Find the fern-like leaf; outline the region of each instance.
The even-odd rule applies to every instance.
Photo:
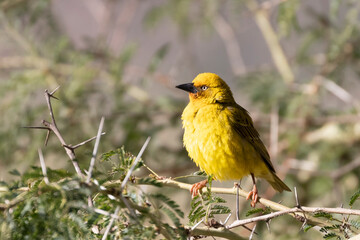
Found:
[[[263,209],[261,208],[256,208],[252,209],[251,208],[248,212],[247,210],[246,217],[247,217],[257,213],[263,213]]]
[[[321,217],[326,218],[330,220],[334,219],[332,218],[334,217],[330,214],[325,212],[318,212],[314,214],[314,217],[318,218]]]
[[[357,200],[359,199],[360,195],[360,188],[358,191],[354,193],[350,199],[349,205],[352,206],[353,206],[353,205],[356,201]]]
[[[184,213],[181,211],[180,207],[176,202],[172,200],[168,197],[160,193],[156,193],[151,195],[152,197],[161,201],[167,205],[174,211],[182,218],[184,217]]]
[[[154,178],[146,177],[145,178],[141,178],[137,180],[138,184],[153,185],[151,186],[161,187],[163,184],[155,179]]]

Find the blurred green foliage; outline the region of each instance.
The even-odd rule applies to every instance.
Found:
[[[54,113],[62,134],[68,143],[75,144],[95,135],[100,116],[106,117],[105,129],[107,133],[101,140],[101,152],[106,152],[94,175],[101,182],[123,178],[133,158],[119,145],[125,145],[128,152],[137,152],[146,137],[150,135],[155,139],[143,157],[165,175],[181,174],[191,167],[179,140],[178,147],[169,146],[161,135],[168,129],[180,128],[180,113],[185,103],[170,96],[145,91],[149,86],[160,85],[170,92],[169,87],[155,77],[159,72],[169,78],[171,74],[160,70],[168,62],[167,55],[174,49],[183,50],[180,46],[198,32],[207,32],[200,43],[204,45],[218,35],[213,23],[217,16],[222,15],[237,36],[243,34],[238,27],[244,19],[252,19],[254,12],[247,7],[254,0],[240,1],[182,1],[172,0],[159,2],[147,10],[143,22],[148,31],[159,28],[162,21],[170,20],[179,36],[174,37],[182,43],[178,45],[166,43],[158,47],[143,69],[136,69],[137,75],[129,80],[128,70],[137,52],[142,46],[132,42],[125,44],[120,53],[115,53],[104,39],[89,39],[85,48],[78,48],[62,31],[51,7],[52,1],[0,0],[0,44],[5,46],[0,54],[0,163],[2,184],[9,191],[0,195],[1,202],[18,197],[17,189],[31,185],[31,190],[26,195],[26,200],[1,215],[1,232],[5,238],[19,239],[28,234],[29,238],[73,238],[88,239],[100,237],[89,228],[95,225],[104,230],[111,218],[102,217],[85,206],[84,198],[94,193],[92,188],[82,188],[81,181],[72,175],[72,167],[57,140],[52,135],[46,150],[46,160],[54,165],[49,171],[49,178],[58,184],[55,188],[43,185],[41,169],[31,166],[38,163],[37,149],[44,144],[45,132],[21,128],[25,126],[40,126],[41,120],[49,117],[47,107],[42,96],[45,89],[61,88],[56,95],[61,101],[53,101]],[[359,2],[352,0],[330,0],[325,6],[303,1],[293,0],[267,5],[272,2],[258,1],[269,17],[295,76],[294,83],[286,83],[271,63],[250,68],[244,74],[235,76],[237,92],[243,93],[262,114],[255,114],[255,123],[266,143],[273,146],[269,134],[274,123],[271,117],[278,115],[278,136],[275,163],[280,174],[285,176],[288,185],[297,187],[301,204],[306,205],[338,206],[351,200],[349,206],[356,208],[360,180],[359,161],[360,126],[359,121],[359,72],[360,55]],[[180,228],[183,212],[168,195],[162,194],[143,195],[129,192],[129,197],[134,203],[157,202],[151,207],[172,221],[161,223],[175,236],[183,236],[183,232],[178,232],[172,226]],[[124,212],[123,219],[114,225],[125,235],[151,239],[159,235],[158,228],[152,225],[128,224],[131,218],[118,201],[100,195],[95,201],[98,207],[107,211],[113,210],[120,204]],[[205,208],[218,201],[216,197],[210,195],[193,201],[190,222],[194,224],[207,214]],[[275,226],[273,232],[286,239],[290,236],[294,239],[308,239],[310,232],[298,236],[298,223],[280,219],[278,226],[288,225],[286,233]],[[87,169],[92,150],[92,143],[76,150],[81,167]],[[336,238],[340,235],[332,230],[342,227],[334,223],[334,227],[322,229],[324,239]],[[257,227],[257,231],[272,240],[264,224]],[[229,69],[228,62],[218,59],[218,69]],[[155,180],[147,177],[140,180],[159,187]],[[149,215],[143,212],[138,221],[149,222]],[[350,219],[349,224],[355,228],[359,227],[358,219]],[[294,204],[291,196],[282,200],[289,205]],[[227,211],[225,206],[217,209],[221,214]],[[113,162],[114,156],[124,161]],[[250,47],[239,44],[241,49]],[[38,232],[44,227],[47,232]],[[192,64],[192,59],[184,59]],[[192,51],[184,50],[186,55]],[[4,173],[12,169],[11,174]]]

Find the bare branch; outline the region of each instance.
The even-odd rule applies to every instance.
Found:
[[[67,147],[71,149],[75,149],[79,148],[79,147],[84,145],[89,142],[94,141],[92,140],[97,139],[97,136],[95,136],[78,144],[73,146],[65,146],[63,147]],[[101,136],[106,134],[106,132],[102,132],[101,135]]]
[[[44,146],[48,146],[47,145],[50,135],[51,131],[50,128],[47,132],[44,144]]]
[[[51,98],[52,95],[49,93],[47,89],[45,91],[45,96],[49,111],[52,121],[52,123],[57,129],[57,127],[53,111],[50,98]],[[54,92],[56,89],[53,91]]]
[[[48,127],[44,127],[38,126],[40,127],[36,126],[25,126],[23,128],[35,129],[39,129],[52,130]]]
[[[254,224],[256,225],[254,226],[249,237],[249,240],[252,240],[253,236],[255,232],[256,226],[258,225]]]
[[[277,103],[274,103],[272,106],[270,117],[270,155],[272,159],[275,159],[277,157],[279,150],[278,144],[279,136],[279,107]]]
[[[238,220],[240,219],[240,215],[239,202],[239,189],[240,187],[238,183],[235,183],[236,191],[237,189],[236,194],[236,210],[235,208],[236,214],[236,219]]]
[[[330,173],[330,175],[333,179],[337,179],[343,176],[347,173],[354,170],[355,169],[359,167],[360,167],[360,158],[357,158],[355,159],[349,163],[345,165]]]
[[[256,0],[249,0],[248,3],[249,8],[253,11],[255,16],[255,20],[265,40],[270,51],[272,58],[277,69],[279,73],[282,77],[284,82],[289,83],[294,82],[295,77],[290,67],[289,63],[281,46],[278,38],[271,24],[268,16],[268,12],[264,9],[260,8]]]
[[[95,162],[96,157],[98,149],[98,148],[100,141],[102,131],[104,123],[104,117],[102,117],[100,123],[97,134],[95,143],[89,168],[88,173],[87,180],[86,178],[86,183],[89,183],[91,178],[92,173]]]
[[[53,96],[53,94],[61,87],[59,86],[57,87],[50,93],[49,92],[49,96],[54,98],[57,99],[59,99]],[[46,91],[47,91],[47,90],[46,89]]]
[[[259,197],[259,202],[265,206],[278,211],[278,212],[273,213],[281,215],[288,214],[293,217],[302,222],[306,221],[320,227],[327,226],[329,225],[328,221],[313,217],[307,213],[326,212],[330,213],[341,214],[360,215],[360,210],[347,209],[341,208],[320,208],[312,207],[314,208],[305,207],[301,206],[301,209],[297,208],[290,208],[283,205],[264,198]],[[165,186],[178,188],[188,190],[190,191],[192,185],[190,184],[180,182],[170,179],[159,179],[158,182]],[[212,187],[211,190],[212,193],[227,194],[236,195],[237,189],[235,188],[220,188]],[[242,189],[239,189],[239,195],[245,198],[247,197],[248,193]],[[360,233],[360,231],[354,229],[354,233]],[[114,181],[108,185],[115,185]],[[202,191],[208,191],[205,187]],[[252,222],[256,221],[251,221],[244,224]],[[266,220],[266,216],[265,218],[261,220]],[[145,182],[141,184],[146,184]],[[244,221],[243,219],[239,221]]]
[[[227,227],[229,229],[251,223],[255,222],[264,221],[268,221],[273,218],[287,214],[304,212],[311,213],[317,213],[322,212],[338,214],[343,214],[356,215],[360,216],[360,210],[349,209],[339,208],[333,208],[311,207],[301,207],[301,209],[298,208],[298,207],[294,207],[296,208],[293,208],[264,215],[251,218],[248,219],[238,220],[235,221]]]
[[[49,180],[47,176],[47,171],[44,159],[43,154],[40,148],[39,147],[38,151],[40,162],[42,170],[44,177],[44,182],[47,184],[49,184]]]
[[[113,216],[112,216],[110,221],[107,227],[106,228],[106,229],[102,238],[102,240],[106,240],[107,238],[107,236],[112,226],[115,219]],[[118,205],[117,208],[115,210],[114,215],[117,216],[119,212],[120,208]]]
[[[148,137],[141,149],[135,160],[132,165],[126,176],[123,181],[121,185],[120,191],[121,193],[131,175],[135,167],[138,163],[149,142],[151,138],[152,137]]]
[[[294,187],[294,192],[296,203],[296,207],[301,208],[301,206],[298,199],[297,189],[298,188]]]
[[[216,14],[214,17],[213,24],[215,28],[222,40],[223,40],[226,51],[229,58],[229,62],[231,66],[232,70],[235,75],[241,75],[246,73],[246,69],[244,63],[241,53],[241,50],[237,40],[236,37],[234,30],[231,26],[220,14]]]

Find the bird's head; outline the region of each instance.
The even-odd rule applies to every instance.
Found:
[[[185,91],[189,92],[189,97],[191,102],[198,103],[206,104],[221,103],[231,103],[234,101],[232,93],[229,87],[217,74],[211,73],[201,73],[196,76],[194,80],[190,83],[183,84],[176,86],[176,87]]]

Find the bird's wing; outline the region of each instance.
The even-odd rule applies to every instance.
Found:
[[[270,156],[266,148],[260,138],[259,134],[253,125],[253,122],[247,110],[236,104],[235,106],[228,106],[226,109],[230,112],[229,117],[230,115],[230,120],[233,128],[241,137],[251,143],[255,149],[261,156],[265,163],[271,171],[276,172],[270,160]]]

